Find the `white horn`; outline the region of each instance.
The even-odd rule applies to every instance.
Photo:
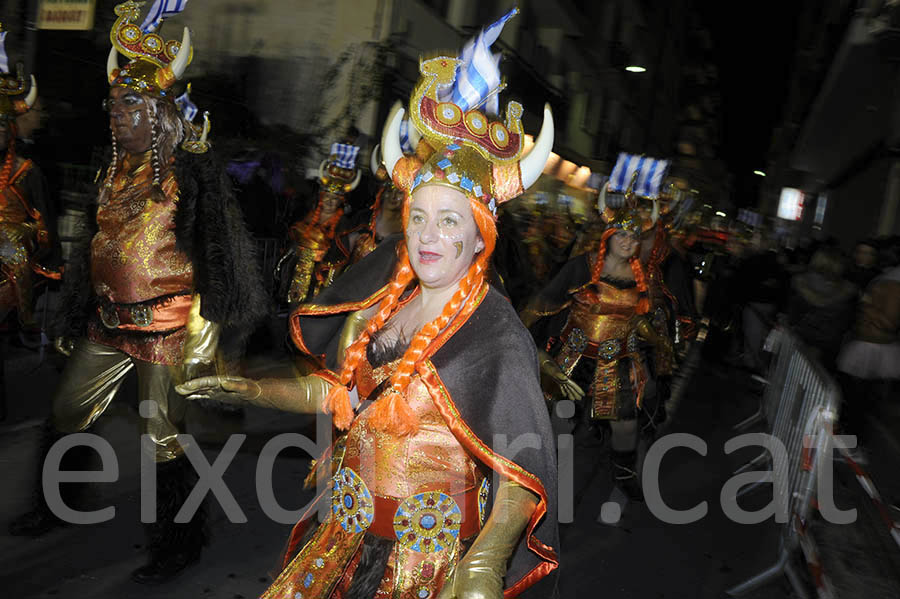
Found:
[[[211,125],[208,111],[204,111],[203,118],[204,116],[204,121],[201,135],[199,141],[202,143],[206,143],[208,139],[208,135],[211,129]]]
[[[320,164],[319,169],[319,178],[321,182],[324,182],[325,178],[325,174],[324,170],[327,163],[327,160],[323,160]]]
[[[377,172],[381,162],[379,153],[380,151],[380,144],[376,144],[371,153],[370,160],[370,170],[373,175]]]
[[[651,214],[651,225],[655,225],[659,217],[659,200],[653,200],[653,208]]]
[[[523,189],[527,189],[537,181],[545,166],[553,147],[554,135],[554,123],[551,109],[549,104],[545,104],[542,128],[530,152],[520,162],[520,170]]]
[[[38,95],[38,89],[34,75],[32,73],[31,77],[31,87],[29,92],[24,101],[26,105],[29,109],[33,106],[37,99]]]
[[[109,83],[113,82],[115,74],[119,69],[117,51],[115,47],[111,47],[107,62],[107,74]]]
[[[400,128],[404,113],[401,103],[399,101],[394,104],[391,110],[383,130],[381,143],[382,155],[382,161],[387,171],[389,177],[392,177],[394,167],[399,160],[404,156],[400,144]]]
[[[606,200],[606,184],[604,183],[601,188],[599,197],[598,202],[598,210],[601,215],[605,213],[607,207]]]
[[[185,71],[191,56],[191,38],[189,29],[185,26],[181,44],[178,52],[170,65],[171,72],[176,80],[181,79]]]
[[[357,172],[355,177],[352,183],[351,183],[348,191],[353,191],[358,185],[361,179],[362,173],[362,169],[357,169]]]

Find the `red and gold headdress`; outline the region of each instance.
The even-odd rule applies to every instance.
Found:
[[[109,35],[113,46],[110,51],[107,64],[107,73],[110,86],[123,86],[143,94],[153,95],[159,97],[168,97],[173,84],[182,77],[193,56],[190,32],[188,28],[184,28],[182,40],[165,40],[154,31],[145,32],[135,22],[140,16],[140,9],[144,3],[130,0],[116,6],[114,10],[117,17]],[[123,67],[119,68],[117,53],[121,53],[132,60]]]
[[[22,65],[18,63],[15,74],[8,72],[8,61],[5,50],[5,40],[6,32],[0,23],[0,118],[8,119],[23,115],[30,110],[37,98],[38,90],[34,74],[30,78],[31,86],[26,98],[13,98],[13,96],[20,96],[25,93],[26,83]]]
[[[536,181],[543,170],[552,148],[554,133],[552,113],[548,104],[544,109],[544,122],[534,146],[527,156],[522,157],[524,138],[521,122],[522,106],[516,102],[509,102],[505,122],[491,119],[476,107],[465,111],[452,101],[439,101],[438,90],[455,83],[459,59],[442,56],[419,62],[421,77],[414,90],[409,106],[410,120],[435,151],[426,161],[402,154],[399,137],[404,111],[398,102],[392,110],[383,131],[382,144],[385,166],[397,186],[410,194],[419,186],[437,184],[449,186],[485,204],[496,217],[498,205],[516,197]]]

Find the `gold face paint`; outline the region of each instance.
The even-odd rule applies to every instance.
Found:
[[[462,252],[463,248],[463,243],[460,241],[458,241],[453,244],[456,249],[456,259],[457,257],[458,259]]]

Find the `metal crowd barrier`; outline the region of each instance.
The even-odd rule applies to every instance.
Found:
[[[768,426],[768,431],[787,451],[787,460],[776,459],[767,451],[738,470],[744,471],[765,463],[770,463],[775,482],[774,489],[776,505],[787,505],[788,520],[782,527],[779,543],[779,557],[774,565],[727,591],[728,596],[740,597],[783,575],[787,577],[796,594],[803,599],[809,596],[803,578],[796,568],[794,558],[800,550],[810,566],[819,599],[833,597],[830,583],[820,568],[814,567],[818,562],[817,550],[807,526],[816,495],[818,466],[831,461],[833,426],[837,419],[840,395],[837,385],[791,332],[782,328],[774,328],[766,341],[767,348],[775,353],[769,369],[768,381],[760,411]],[[744,487],[738,496],[742,496],[771,482],[766,480]]]

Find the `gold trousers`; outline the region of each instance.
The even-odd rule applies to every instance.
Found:
[[[109,406],[129,371],[134,367],[138,378],[138,402],[150,401],[156,404],[149,417],[142,417],[142,434],[148,435],[155,447],[156,462],[166,462],[180,457],[184,452],[176,437],[183,429],[187,400],[174,391],[175,375],[173,367],[137,360],[117,349],[82,338],[77,343],[66,365],[52,401],[52,425],[61,433],[81,432],[90,427]]]

